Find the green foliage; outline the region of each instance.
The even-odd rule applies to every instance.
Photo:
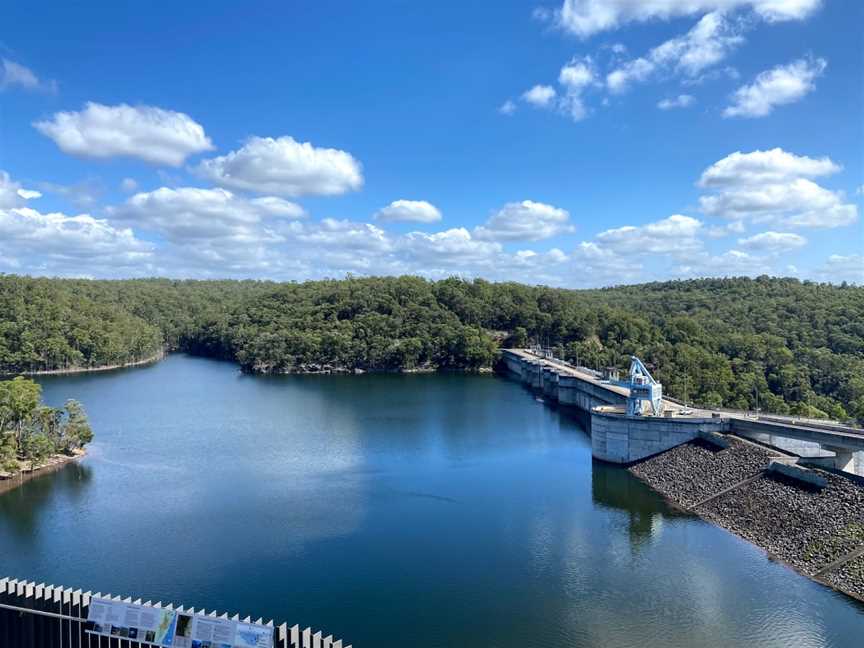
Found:
[[[51,455],[62,452],[69,454],[93,440],[93,433],[83,407],[77,401],[69,400],[62,409],[52,408],[41,403],[41,387],[33,381],[20,376],[10,380],[0,381],[0,471],[13,472],[17,470],[21,461],[28,461],[32,468],[42,463]]]
[[[629,354],[640,356],[664,385],[665,393],[699,404],[864,420],[864,288],[761,277],[680,281],[580,291],[452,278],[433,283],[417,277],[358,278],[282,284],[250,281],[176,281],[161,279],[110,281],[39,279],[0,275],[0,371],[12,372],[130,362],[165,349],[234,360],[249,372],[284,372],[325,370],[477,369],[492,365],[497,345],[520,346],[537,343],[555,347],[569,360],[597,368],[610,365],[626,368]]]

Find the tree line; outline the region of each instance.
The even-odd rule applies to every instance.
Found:
[[[588,367],[626,366],[630,354],[639,355],[652,369],[667,394],[704,406],[721,406],[864,421],[864,288],[766,277],[673,281],[591,290],[572,290],[452,278],[435,282],[412,276],[357,278],[303,282],[130,280],[103,281],[47,279],[0,275],[0,373],[119,364],[146,358],[164,349],[234,360],[246,371],[265,373],[330,370],[475,370],[493,365],[498,347],[538,343],[555,348],[560,356]]]
[[[0,472],[15,474],[28,464],[31,470],[43,464],[50,456],[58,454],[71,455],[93,439],[93,434],[86,414],[80,403],[69,399],[62,408],[54,408],[41,403],[41,386],[29,379],[20,376],[10,380],[0,381]]]

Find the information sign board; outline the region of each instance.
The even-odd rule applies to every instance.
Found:
[[[155,646],[177,648],[273,648],[273,629],[267,626],[155,607],[93,597],[90,602],[86,630],[92,634],[132,639],[138,642]]]

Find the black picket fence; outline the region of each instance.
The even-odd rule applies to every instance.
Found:
[[[108,599],[112,601],[172,610],[215,618],[231,619],[243,623],[255,623],[273,628],[273,648],[351,648],[350,644],[343,647],[343,641],[297,625],[289,627],[284,623],[275,627],[273,621],[251,620],[202,610],[118,597],[106,594],[88,592],[2,577],[0,581],[0,648],[155,648],[152,644],[121,637],[101,636],[92,632],[92,625],[87,622],[91,599]]]

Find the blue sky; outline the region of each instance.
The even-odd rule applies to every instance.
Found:
[[[864,283],[864,234],[860,214],[864,181],[864,85],[862,79],[864,4],[846,0],[657,0],[649,4],[619,0],[567,0],[562,4],[465,2],[293,3],[89,3],[84,6],[33,1],[6,8],[0,46],[0,272],[69,276],[255,277],[285,279],[412,273],[435,278],[454,275],[578,287],[700,276],[772,274]]]

